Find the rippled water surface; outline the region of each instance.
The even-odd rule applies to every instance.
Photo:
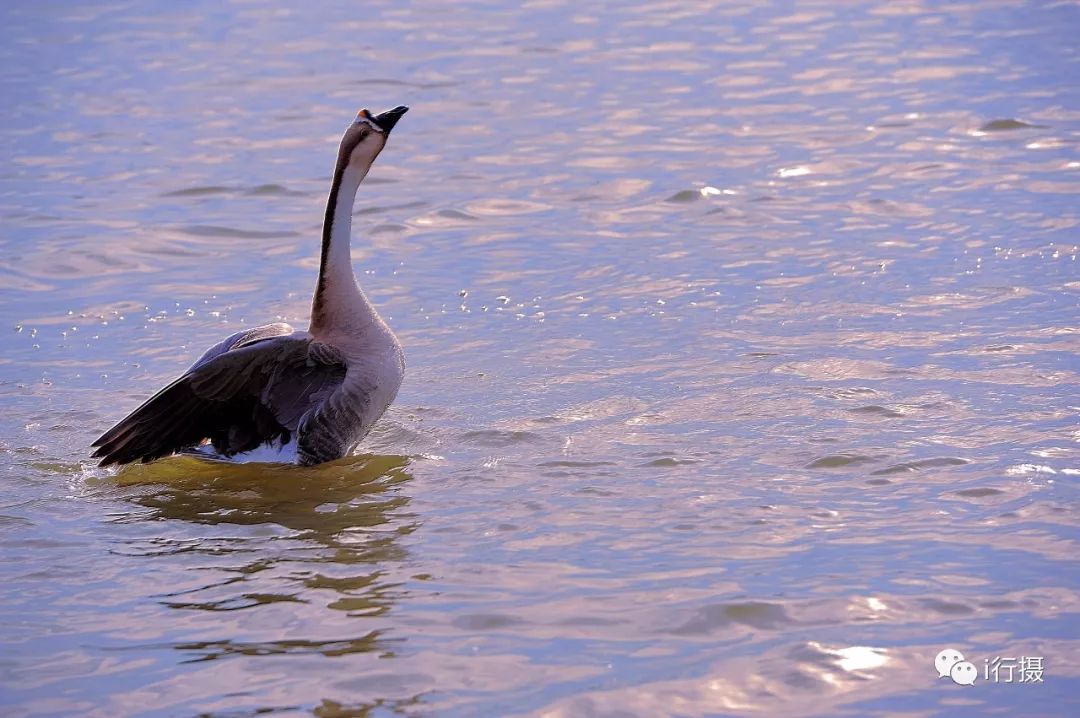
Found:
[[[1074,3],[933,3],[482,2],[414,4],[396,1],[358,4],[5,2],[0,10],[0,328],[0,710],[6,715],[631,716],[1080,714],[1080,605],[1077,387],[1080,10]],[[279,317],[304,326],[317,266],[320,219],[337,140],[358,107],[411,105],[357,199],[353,258],[362,282],[404,342],[410,367],[398,400],[356,456],[318,468],[230,467],[177,458],[116,473],[88,460],[88,443],[225,334]],[[985,680],[985,659],[1042,656],[1043,683]],[[970,688],[937,677],[933,656],[948,645],[965,653],[981,674]]]

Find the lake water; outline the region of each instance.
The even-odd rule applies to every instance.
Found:
[[[350,3],[5,3],[0,11],[0,329],[0,712],[12,716],[391,716],[1080,715],[1080,426],[1077,421],[1080,186],[1080,9],[1068,2],[650,3]],[[317,468],[226,467],[177,458],[119,472],[97,469],[88,443],[227,333],[279,318],[304,326],[316,272],[321,214],[339,136],[360,106],[378,110],[411,104],[357,199],[353,259],[363,285],[406,345],[408,375],[397,401],[355,457]],[[938,678],[933,657],[946,646],[963,652],[980,673],[973,687]],[[1042,657],[1043,681],[986,677],[990,661]]]

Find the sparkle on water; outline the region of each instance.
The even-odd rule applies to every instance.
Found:
[[[1,9],[0,320],[7,334],[0,366],[0,711],[8,715],[528,715],[565,716],[1074,714],[1080,676],[1076,411],[1080,104],[1076,5],[1038,2],[698,3],[307,3],[287,8],[261,1],[225,4],[5,3]],[[115,473],[94,467],[88,443],[226,333],[271,320],[304,324],[317,267],[321,212],[338,136],[357,108],[411,105],[358,197],[353,258],[363,284],[404,341],[410,368],[397,402],[357,456],[319,468],[233,467],[178,458]],[[944,647],[959,650],[979,670],[993,656],[1045,656],[1044,684],[964,687],[939,677],[934,658]]]

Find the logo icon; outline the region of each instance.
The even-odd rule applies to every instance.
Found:
[[[1007,657],[997,656],[983,660],[982,679],[989,683],[1014,683],[1023,684],[1044,683],[1045,664],[1043,656],[1034,656],[1022,655],[1018,657]],[[967,660],[961,652],[952,648],[945,648],[935,656],[934,662],[939,678],[950,678],[956,685],[972,686],[978,679],[978,670],[972,662]]]
[[[965,659],[962,653],[952,648],[946,648],[938,653],[935,659],[935,666],[937,669],[939,679],[951,677],[951,670],[955,664],[965,661]]]
[[[966,661],[961,661],[954,664],[950,671],[950,677],[957,685],[973,685],[977,677],[977,670],[973,663]]]
[[[946,648],[938,653],[935,659],[935,665],[939,678],[949,678],[956,684],[969,686],[974,684],[978,674],[976,667],[971,662],[966,661],[962,653],[956,649]]]

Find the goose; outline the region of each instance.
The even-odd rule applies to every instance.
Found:
[[[350,255],[351,219],[356,192],[407,106],[400,106],[377,115],[361,109],[341,140],[325,212],[319,272],[307,330],[299,331],[284,323],[273,323],[238,332],[210,348],[188,369],[92,443],[101,466],[151,461],[174,453],[191,453],[208,458],[232,461],[264,461],[313,465],[341,458],[353,450],[394,400],[404,375],[405,365],[401,344],[360,288],[352,267]]]

